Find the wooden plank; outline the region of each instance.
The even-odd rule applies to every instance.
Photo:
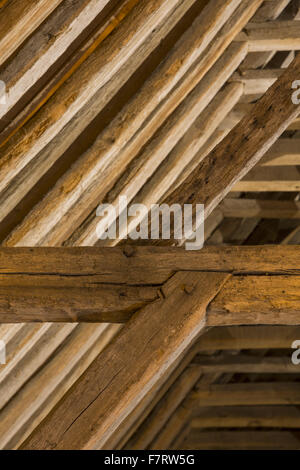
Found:
[[[211,356],[198,355],[193,359],[192,363],[198,366],[203,373],[221,373],[261,374],[282,374],[289,373],[294,374],[299,374],[299,367],[291,362],[291,357],[268,357],[252,356],[240,354],[238,356],[234,356],[222,354],[223,355]]]
[[[227,278],[227,275],[219,274],[177,273],[164,288],[164,298],[143,309],[131,319],[115,340],[103,352],[52,412],[25,443],[21,448],[28,449],[79,449],[99,449],[105,447],[105,443],[131,411],[136,407],[153,385],[187,349],[204,328],[206,306],[219,290]],[[168,322],[164,320],[168,315]]]
[[[28,279],[27,285],[32,285],[33,275],[38,285],[43,285],[43,277],[47,275],[53,286],[62,280],[70,286],[73,281],[82,286],[86,286],[95,284],[156,285],[163,284],[175,271],[211,271],[232,272],[236,274],[264,274],[268,273],[279,274],[300,274],[300,246],[288,246],[270,245],[268,246],[250,246],[206,247],[198,251],[187,251],[183,248],[167,247],[145,247],[131,246],[108,248],[87,247],[63,248],[38,247],[34,248],[0,248],[0,274],[3,286],[11,284],[13,278],[19,279],[23,276],[23,282]]]
[[[276,201],[272,200],[254,199],[241,199],[227,198],[219,205],[224,217],[235,218],[254,218],[277,219],[300,219],[300,202],[296,201],[284,201],[280,200]]]
[[[224,431],[213,431],[211,432],[192,432],[190,436],[188,436],[182,448],[186,450],[298,450],[300,445],[300,433],[284,431],[232,431],[228,432]]]
[[[174,203],[182,205],[186,203],[192,204],[201,203],[205,205],[205,216],[207,217],[237,182],[247,174],[300,112],[300,106],[292,104],[291,95],[292,82],[300,75],[300,56],[298,56],[290,66],[267,92],[259,102],[254,105],[252,112],[241,121],[225,138],[181,185],[164,201],[170,205]]]
[[[106,21],[112,13],[116,15],[113,20],[115,29],[124,15],[135,5],[136,0],[128,0],[129,3],[122,4],[122,13],[113,10],[116,5],[116,0],[105,0],[101,2],[94,0],[87,2],[83,0],[76,0],[76,2],[62,3],[44,24],[32,33],[30,38],[1,70],[0,77],[5,83],[8,92],[6,106],[0,108],[0,130],[5,132],[0,134],[1,146],[40,109],[63,84],[92,53],[113,28],[111,24],[107,25]],[[96,30],[98,32],[91,38],[91,32]],[[15,117],[17,122],[12,122]],[[58,75],[56,81],[54,75]],[[29,108],[25,107],[29,103]]]
[[[147,304],[159,298],[158,287],[143,286],[136,287],[132,286],[101,284],[88,285],[84,286],[82,282],[76,283],[76,276],[75,281],[65,283],[63,277],[58,282],[46,276],[35,280],[31,279],[31,284],[21,276],[13,277],[9,276],[9,281],[0,279],[0,323],[51,322],[63,322],[67,323],[86,322],[123,323],[129,320],[133,313]]]
[[[232,406],[265,405],[300,405],[300,383],[294,382],[281,383],[277,382],[272,382],[264,383],[260,382],[258,383],[245,383],[223,384],[213,384],[209,386],[199,386],[196,392],[192,392],[191,396],[199,406]]]
[[[260,349],[289,349],[295,339],[300,338],[300,327],[290,326],[235,326],[231,327],[218,327],[210,329],[209,331],[202,335],[197,344],[199,351],[222,350]]]
[[[58,275],[54,276],[42,275],[38,276],[26,275],[0,275],[0,323],[41,322],[92,322],[125,323],[130,319],[134,312],[146,305],[158,299],[161,294],[159,286],[130,286],[114,284],[100,284],[90,275],[87,281],[84,276],[71,277]],[[287,275],[283,276],[271,276],[269,274],[257,276],[249,275],[232,277],[209,306],[207,322],[208,326],[252,325],[267,324],[300,325],[300,276]]]
[[[208,313],[207,324],[211,326],[242,325],[276,324],[287,325],[300,325],[300,276],[233,276],[224,287],[208,308]]]
[[[300,411],[298,406],[263,406],[237,407],[220,407],[198,408],[191,422],[191,428],[197,429],[202,428],[285,428],[289,429],[294,428],[300,428]]]

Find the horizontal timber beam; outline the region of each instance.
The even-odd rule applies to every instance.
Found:
[[[225,355],[209,356],[198,355],[193,359],[192,363],[198,366],[203,373],[230,373],[228,374],[237,373],[246,374],[259,373],[270,374],[299,373],[299,366],[293,364],[290,357],[266,357],[252,356],[240,354],[237,356]]]
[[[223,384],[213,384],[208,387],[207,385],[199,386],[197,390],[191,394],[198,406],[233,406],[264,405],[300,405],[300,383],[282,382],[260,382],[258,383],[245,383]]]
[[[191,427],[195,429],[204,428],[256,428],[260,427],[275,428],[300,428],[300,411],[298,406],[249,406],[232,406],[230,407],[219,407],[199,408],[191,421]]]
[[[226,199],[221,203],[220,208],[222,210],[224,217],[237,218],[247,218],[290,219],[300,219],[300,201],[285,201],[277,200],[279,201],[256,199],[232,199]]]
[[[237,36],[236,40],[244,41],[248,41],[249,47],[249,52],[258,52],[275,51],[273,50],[281,51],[300,50],[300,33],[298,21],[269,21],[264,23],[249,23],[244,29],[244,31]]]
[[[207,323],[209,326],[242,325],[264,325],[268,324],[275,325],[300,325],[300,276],[267,276],[234,276],[228,280],[222,290],[213,301],[208,308],[207,317]]]
[[[290,326],[234,326],[218,327],[212,328],[200,337],[197,346],[199,352],[203,351],[228,350],[255,349],[289,349],[294,341],[300,337],[300,327]]]
[[[181,272],[190,272],[192,276],[197,274],[222,273],[231,276],[208,308],[207,322],[208,326],[217,326],[249,324],[271,324],[300,325],[300,247],[292,246],[233,247],[219,248],[212,247],[197,251],[187,251],[181,248],[147,247],[126,247],[118,248],[0,248],[0,323],[39,322],[95,322],[126,323],[136,311],[164,296],[165,283]]]
[[[146,285],[163,284],[175,271],[217,271],[238,274],[258,274],[262,273],[279,274],[300,274],[300,246],[285,246],[273,245],[257,246],[207,247],[197,251],[188,251],[183,248],[149,246],[145,247],[131,246],[108,248],[83,247],[67,248],[0,248],[0,274],[2,280],[9,276],[28,276],[40,280],[39,276],[47,275],[59,281],[62,276],[72,279],[79,276],[84,283],[93,282],[108,284]]]
[[[187,450],[272,450],[298,450],[300,445],[300,432],[278,431],[219,431],[203,432],[193,431],[181,448]]]

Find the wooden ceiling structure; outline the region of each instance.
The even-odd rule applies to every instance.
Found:
[[[300,1],[294,0],[44,0],[1,0],[0,5],[0,80],[6,84],[6,104],[0,106],[0,337],[7,345],[7,364],[0,366],[0,449],[300,449],[300,367],[291,363],[292,343],[300,338],[300,177],[300,105],[292,103],[292,83],[300,78]],[[205,248],[196,252],[184,250],[184,240],[149,243],[98,240],[96,209],[101,202],[116,204],[120,195],[126,195],[130,203],[205,204]]]

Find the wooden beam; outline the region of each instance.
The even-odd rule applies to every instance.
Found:
[[[202,373],[216,373],[220,374],[227,373],[232,374],[236,373],[247,374],[262,374],[260,373],[271,374],[299,373],[299,367],[293,364],[290,357],[266,357],[252,356],[240,354],[238,356],[234,356],[222,354],[223,355],[211,356],[198,355],[193,359],[192,363],[198,366]]]
[[[200,407],[205,406],[238,406],[261,405],[300,405],[300,383],[294,382],[281,383],[277,382],[273,382],[263,383],[259,382],[257,383],[245,383],[223,384],[213,384],[209,386],[199,386],[196,392],[192,392],[191,396]]]
[[[300,202],[296,201],[285,201],[277,200],[279,201],[256,199],[243,199],[227,198],[220,205],[220,209],[222,210],[224,217],[235,218],[253,218],[276,219],[300,219]]]
[[[128,321],[135,312],[147,304],[155,301],[162,295],[161,290],[165,287],[145,285],[131,286],[120,284],[101,284],[92,276],[76,276],[72,277],[61,275],[52,276],[46,275],[34,276],[30,275],[0,275],[0,323],[39,322],[91,322],[124,323]],[[214,326],[274,324],[291,325],[300,325],[300,275],[268,275],[258,275],[234,276],[227,282],[208,308],[207,325]]]
[[[159,291],[157,287],[145,286],[128,286],[112,284],[101,284],[86,282],[76,277],[72,279],[61,277],[57,280],[47,276],[42,276],[38,279],[33,277],[22,276],[9,276],[9,280],[0,276],[0,323],[53,322],[75,323],[79,322],[112,323],[125,323],[131,318],[132,314],[147,304],[159,298]]]
[[[300,338],[300,327],[290,326],[235,326],[231,327],[219,327],[213,328],[201,336],[197,345],[199,352],[219,349],[220,350],[262,349],[289,349],[295,339]]]
[[[169,204],[192,204],[201,203],[205,205],[205,212],[206,218],[237,182],[247,174],[300,112],[300,106],[292,103],[291,97],[292,83],[300,74],[300,54],[292,63],[258,103],[253,106],[252,112],[241,121],[225,138],[181,185],[164,201]]]
[[[300,325],[300,276],[235,276],[227,282],[222,290],[210,305],[208,309],[208,314],[207,324],[211,326],[242,325],[276,324],[289,325]]]
[[[112,284],[141,285],[148,285],[163,284],[175,271],[216,271],[240,274],[300,274],[300,246],[290,246],[271,245],[259,246],[250,246],[206,247],[198,251],[187,251],[183,248],[165,247],[143,247],[131,246],[108,248],[86,247],[64,248],[0,248],[0,274],[3,279],[23,275],[34,276],[37,283],[42,281],[42,276],[48,275],[59,281],[62,276],[66,278],[81,277],[82,282],[90,283],[94,282]]]
[[[270,86],[272,86],[277,79],[281,76],[284,71],[283,69],[260,69],[258,70],[255,69],[251,70],[245,70],[239,71],[234,73],[229,82],[236,82],[244,84],[244,94],[249,95],[264,94]]]
[[[251,170],[247,176],[242,180],[236,183],[231,191],[242,192],[292,192],[290,191],[299,192],[300,188],[300,172],[298,167],[290,166],[274,166],[270,167],[258,167]]]
[[[300,411],[298,406],[260,406],[242,407],[218,407],[200,408],[196,410],[196,415],[191,422],[191,428],[195,429],[204,428],[288,428],[300,428]]]
[[[200,333],[205,325],[205,314],[207,306],[229,276],[217,273],[179,273],[170,280],[163,289],[164,298],[146,307],[133,317],[117,337],[99,356],[53,411],[35,431],[22,447],[26,449],[99,449],[105,447],[105,443],[122,422],[139,403],[150,389],[187,349]]]
[[[300,50],[300,35],[298,21],[270,21],[263,23],[250,23],[245,27],[244,31],[237,36],[236,41],[248,41],[249,47],[249,52],[262,52],[275,50],[279,51]]]
[[[184,1],[172,0],[166,3],[162,0],[156,0],[150,3],[144,0],[139,0],[135,8],[130,12],[117,30],[93,52],[87,61],[76,71],[47,105],[2,148],[0,192],[0,219],[3,220],[22,200],[43,176],[62,156],[87,127],[92,122],[149,56],[184,15],[195,1],[191,0]],[[99,7],[102,3],[94,1]],[[32,239],[31,245],[37,243]],[[45,123],[41,130],[41,122]],[[40,165],[35,165],[38,159]]]

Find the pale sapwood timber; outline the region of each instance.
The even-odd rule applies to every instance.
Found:
[[[243,383],[221,384],[213,384],[208,387],[206,386],[198,387],[196,391],[190,394],[196,406],[237,406],[260,405],[291,405],[300,405],[300,383],[296,382],[259,382],[257,383]]]

